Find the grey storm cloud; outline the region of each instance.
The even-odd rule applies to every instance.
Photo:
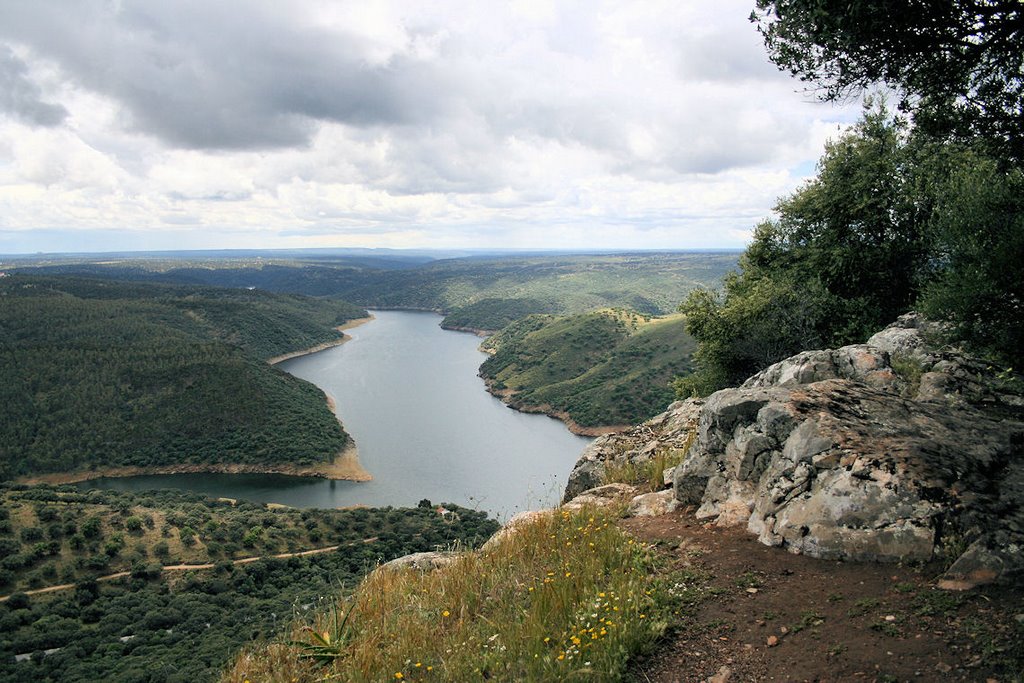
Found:
[[[43,101],[41,91],[38,85],[29,79],[27,65],[13,53],[9,47],[0,44],[0,110],[9,113],[19,120],[29,124],[50,127],[60,125],[69,114],[63,106]]]
[[[63,72],[85,87],[115,99],[128,111],[130,126],[177,147],[201,149],[252,149],[300,145],[309,141],[318,121],[335,121],[354,126],[401,125],[427,120],[436,114],[442,103],[444,75],[429,64],[400,55],[383,64],[372,64],[364,57],[368,46],[360,36],[296,25],[287,13],[287,3],[219,2],[64,2],[37,0],[31,3],[7,4],[0,39],[27,47],[34,54],[57,63]],[[36,103],[38,123],[52,122],[63,110]],[[8,57],[6,71],[12,71]]]

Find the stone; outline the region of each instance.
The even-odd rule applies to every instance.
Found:
[[[986,405],[1016,405],[997,381],[984,379],[984,366],[955,352],[928,347],[925,322],[912,316],[912,332],[904,333],[898,323],[867,344],[797,354],[753,376],[740,387],[711,394],[699,411],[697,437],[686,460],[674,471],[673,489],[678,503],[695,507],[695,517],[725,526],[743,525],[763,543],[820,558],[878,561],[930,560],[945,542],[945,535],[977,529],[986,546],[1003,548],[999,553],[966,552],[960,578],[949,576],[946,580],[972,582],[1015,576],[1024,566],[1021,553],[1005,550],[1024,546],[1024,513],[1008,512],[1024,510],[1024,423],[1003,413],[987,413]],[[921,400],[908,395],[914,387],[892,370],[891,357],[912,355],[928,371],[922,377]],[[980,397],[981,403],[964,400],[965,395]]]
[[[968,590],[994,581],[1001,576],[1006,568],[1006,563],[1000,551],[987,547],[985,543],[979,539],[970,545],[966,551],[953,563],[937,583],[938,588],[946,590]]]
[[[686,451],[692,442],[702,401],[696,398],[672,403],[666,411],[645,422],[618,433],[598,437],[582,452],[569,476],[562,502],[566,503],[587,490],[598,487],[606,483],[607,468],[609,463],[642,465],[665,451]],[[671,486],[673,480],[666,477],[665,486]]]
[[[767,636],[766,643],[768,647],[773,647],[777,646],[779,642],[779,638],[775,635]]]
[[[607,507],[621,503],[626,498],[632,498],[638,493],[635,487],[621,483],[612,483],[584,491],[569,501],[561,505],[562,509],[577,510],[587,506]]]
[[[626,515],[636,517],[659,516],[673,512],[678,505],[673,491],[671,489],[663,491],[638,495],[631,499]]]
[[[723,664],[715,674],[706,679],[707,683],[727,683],[731,680],[732,674],[731,668]]]
[[[566,491],[566,502],[604,481],[607,462],[640,464],[670,449],[687,449],[681,464],[663,474],[678,504],[689,507],[708,526],[741,526],[766,544],[815,557],[875,561],[927,560],[969,541],[968,549],[943,578],[947,585],[972,586],[988,580],[1007,581],[1024,575],[1024,396],[1019,381],[1005,381],[998,370],[955,349],[936,345],[946,328],[911,313],[870,338],[867,343],[800,353],[758,372],[740,386],[716,392],[703,401],[690,399],[672,404],[666,412],[642,424],[597,440],[581,455]]]
[[[514,534],[520,529],[530,525],[542,519],[550,516],[555,513],[553,509],[526,511],[518,513],[511,518],[489,539],[482,545],[481,550],[485,551],[496,546]]]
[[[405,570],[412,569],[422,571],[430,571],[450,565],[462,553],[451,551],[434,551],[414,553],[394,559],[380,566],[379,570]]]
[[[676,467],[666,468],[663,472],[663,484],[667,487],[671,487],[674,481],[675,475]]]

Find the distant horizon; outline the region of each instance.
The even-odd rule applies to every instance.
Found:
[[[225,248],[160,250],[129,250],[26,252],[0,253],[0,259],[25,259],[55,257],[73,258],[80,257],[130,257],[157,256],[167,258],[178,256],[185,260],[187,255],[250,254],[254,256],[265,254],[327,254],[348,255],[367,254],[420,255],[443,254],[462,254],[466,256],[515,254],[520,255],[596,255],[682,253],[742,253],[745,249],[733,247],[671,248],[596,248],[592,249],[572,248],[535,248],[521,247],[499,248],[439,248],[349,247],[254,248],[244,247]]]

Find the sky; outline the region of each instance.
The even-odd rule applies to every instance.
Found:
[[[668,249],[743,247],[777,201],[810,177],[827,141],[856,119],[860,107],[816,103],[794,79],[774,68],[749,17],[754,1],[542,2],[538,1],[404,2],[305,0],[0,0],[0,253],[231,248],[383,247],[388,248]]]

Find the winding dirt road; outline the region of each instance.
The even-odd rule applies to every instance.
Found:
[[[303,551],[265,556],[257,556],[232,560],[233,565],[247,564],[264,559],[284,559],[295,557],[319,554],[336,550],[342,546],[335,545],[327,547]],[[216,565],[214,562],[204,564],[187,564],[171,565],[162,567],[163,572],[213,569]],[[76,586],[75,582],[25,591],[21,591],[30,596],[72,589]],[[111,581],[129,576],[130,571],[123,571],[95,578],[96,581]],[[0,603],[7,601],[10,596],[0,596]]]

